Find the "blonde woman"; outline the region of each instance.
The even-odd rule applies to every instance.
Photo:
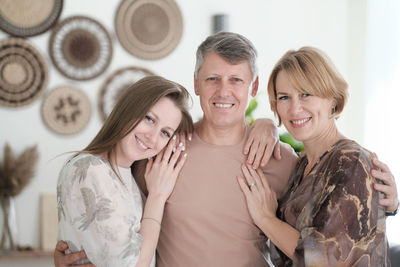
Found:
[[[278,208],[277,196],[262,173],[243,166],[244,179],[239,177],[239,182],[246,197],[249,210],[256,225],[269,237],[273,244],[272,258],[277,266],[390,266],[387,241],[385,233],[385,208],[379,205],[380,193],[373,188],[377,181],[372,175],[374,155],[354,141],[347,138],[336,128],[335,119],[341,114],[347,99],[347,84],[322,52],[315,48],[305,47],[297,51],[289,51],[276,64],[269,79],[268,90],[271,107],[290,134],[296,139],[304,143],[304,154],[300,156],[299,162],[289,182],[287,190],[280,199]],[[398,204],[396,190],[396,197],[389,207],[393,210]],[[388,175],[388,169],[383,165],[384,172]]]

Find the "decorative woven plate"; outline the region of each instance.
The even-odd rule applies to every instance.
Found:
[[[94,78],[100,75],[108,67],[112,57],[112,45],[110,37],[105,28],[98,22],[87,17],[79,16],[75,16],[66,19],[56,26],[50,38],[49,53],[54,64],[59,71],[68,78],[76,80],[86,80]]]
[[[12,35],[22,37],[34,36],[43,33],[56,23],[62,10],[63,4],[63,0],[0,0],[0,28]]]
[[[0,42],[0,104],[9,107],[17,107],[29,104],[38,98],[46,88],[48,79],[48,71],[46,63],[41,54],[31,45],[23,39],[19,38],[12,38]]]
[[[117,36],[123,47],[131,54],[140,58],[147,59],[157,59],[165,56],[172,52],[179,42],[182,35],[183,24],[180,10],[174,0],[123,0],[118,9],[115,20]]]
[[[71,135],[80,132],[87,124],[91,115],[90,101],[84,92],[76,88],[69,86],[63,86],[55,89],[48,93],[43,102],[41,110],[43,120],[49,129],[57,133],[64,135]]]
[[[152,72],[146,69],[137,67],[128,67],[117,70],[113,73],[105,82],[101,88],[98,101],[100,116],[104,122],[108,116],[111,112],[114,106],[119,98],[128,87],[139,80],[145,77],[150,75],[154,75]]]

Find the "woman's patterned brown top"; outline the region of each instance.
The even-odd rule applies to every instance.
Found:
[[[339,141],[321,156],[320,161],[315,165],[307,176],[303,177],[304,170],[307,165],[307,158],[304,154],[300,159],[296,169],[289,182],[288,190],[280,200],[279,217],[301,232],[292,261],[272,245],[272,258],[277,266],[390,266],[387,239],[385,233],[385,217],[384,208],[378,205],[379,193],[373,189],[373,184],[377,181],[369,174],[372,167],[371,159],[375,156],[355,142],[344,139]]]

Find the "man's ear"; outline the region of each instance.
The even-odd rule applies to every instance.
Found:
[[[196,76],[196,74],[194,74],[194,90],[196,95],[199,96],[199,95],[198,80]]]
[[[259,82],[259,78],[258,75],[252,85],[251,94],[252,97],[255,97],[258,91]]]

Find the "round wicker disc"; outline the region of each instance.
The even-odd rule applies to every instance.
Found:
[[[183,25],[181,12],[174,0],[124,0],[120,5],[115,19],[117,36],[123,47],[131,54],[140,58],[147,59],[156,59],[164,57],[174,50],[179,42],[182,35]]]
[[[55,24],[62,10],[63,4],[63,0],[0,0],[0,28],[12,35],[21,37],[25,37],[37,35],[46,31],[53,25]]]
[[[112,57],[112,46],[111,39],[105,28],[101,24],[94,20],[87,17],[79,16],[74,16],[66,19],[56,26],[51,36],[49,50],[51,58],[55,66],[62,74],[71,79],[78,80],[86,80],[94,78],[104,72],[109,65]]]
[[[29,104],[38,98],[46,88],[48,79],[48,70],[45,60],[35,48],[23,39],[17,38],[12,38],[0,42],[0,104],[9,107],[17,107]]]
[[[113,73],[105,82],[102,87],[99,94],[98,102],[100,115],[104,122],[108,116],[111,112],[119,98],[128,87],[139,80],[147,76],[153,75],[155,74],[146,69],[137,67],[128,67],[117,70]]]
[[[41,107],[43,121],[44,121],[48,128],[57,133],[64,135],[69,135],[77,133],[84,129],[90,119],[91,113],[91,108],[89,99],[83,91],[70,86],[65,86],[63,87],[59,87],[51,91],[45,98],[42,104],[42,109]]]

